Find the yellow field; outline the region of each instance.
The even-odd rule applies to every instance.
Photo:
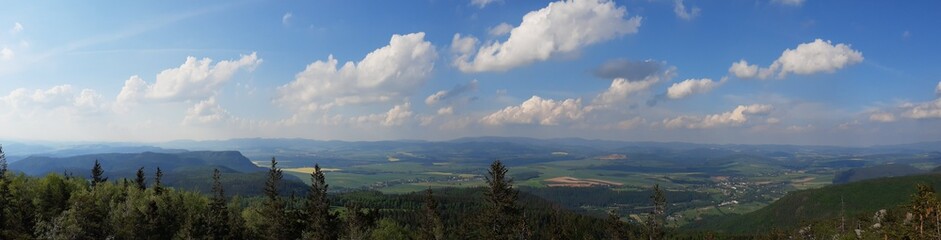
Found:
[[[283,170],[285,171],[302,173],[309,174],[313,172],[315,168],[311,167],[303,167],[301,168],[284,168]],[[334,172],[341,171],[341,169],[337,168],[321,168],[321,171],[326,172]]]

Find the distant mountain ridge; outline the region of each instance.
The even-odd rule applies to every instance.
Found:
[[[192,152],[164,153],[147,152],[139,153],[116,153],[94,154],[65,157],[32,156],[10,164],[9,169],[22,172],[28,175],[37,176],[53,173],[71,172],[84,174],[91,168],[96,160],[100,162],[107,174],[124,175],[135,172],[139,167],[144,167],[150,171],[159,167],[166,172],[171,172],[195,168],[211,168],[216,167],[238,172],[246,173],[262,171],[264,169],[254,165],[250,160],[237,151],[225,151],[221,152],[207,151],[196,151]]]
[[[850,169],[842,172],[837,173],[832,181],[835,184],[842,184],[872,179],[914,175],[927,173],[927,171],[904,164],[886,164],[882,165],[879,165],[864,167]]]

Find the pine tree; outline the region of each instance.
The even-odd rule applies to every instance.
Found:
[[[266,199],[261,214],[267,218],[266,224],[263,228],[264,237],[274,239],[287,239],[286,232],[288,231],[282,231],[282,228],[289,225],[285,215],[285,204],[279,194],[279,186],[283,176],[282,170],[277,167],[277,161],[273,156],[271,162],[271,166],[268,172],[268,177],[265,184],[264,192]]]
[[[8,230],[6,226],[10,226],[6,222],[7,215],[6,214],[7,210],[5,209],[9,207],[9,193],[7,183],[6,173],[7,169],[7,161],[5,155],[3,151],[2,145],[0,145],[0,239],[6,239],[6,234],[3,234]]]
[[[426,192],[424,210],[423,219],[420,231],[420,239],[425,240],[440,240],[444,239],[445,230],[438,207],[438,203],[433,196],[433,191],[429,188]]]
[[[358,204],[353,203],[346,206],[347,238],[353,240],[364,240],[369,238],[373,229],[375,228],[379,215],[378,209],[364,209]]]
[[[138,189],[142,191],[146,189],[146,180],[144,172],[144,167],[142,167],[137,170],[135,182]]]
[[[157,167],[155,175],[153,187],[154,191],[154,194],[158,196],[162,194],[164,189],[163,188],[161,182],[163,174],[161,168]]]
[[[305,239],[332,239],[336,238],[335,220],[335,216],[331,214],[329,210],[330,206],[329,200],[327,196],[327,191],[329,186],[325,181],[325,176],[318,164],[315,164],[314,170],[311,174],[311,184],[306,201],[306,206],[307,224],[306,229],[303,235]]]
[[[209,231],[209,236],[213,239],[224,239],[228,234],[230,229],[228,225],[228,210],[226,204],[226,200],[223,187],[220,180],[221,174],[219,170],[215,168],[212,178],[213,182],[212,189],[213,195],[210,202],[208,223]]]
[[[0,181],[5,181],[6,177],[6,174],[8,166],[4,151],[3,150],[2,145],[0,145]]]
[[[666,199],[662,190],[660,188],[658,183],[653,188],[653,192],[650,197],[654,206],[652,211],[647,219],[646,223],[647,231],[647,235],[648,239],[652,240],[657,239],[665,239],[664,218],[666,210]]]
[[[608,212],[607,224],[608,230],[607,228],[608,234],[609,239],[628,239],[628,234],[624,228],[624,224],[621,220],[619,215],[617,214],[616,209],[614,209]]]
[[[97,159],[96,159],[93,167],[91,171],[92,173],[92,178],[91,187],[95,187],[99,184],[103,183],[107,181],[107,177],[103,177],[104,171],[101,165]]]
[[[484,218],[484,228],[482,232],[485,239],[513,239],[518,238],[524,233],[517,228],[522,218],[522,208],[517,205],[518,192],[512,188],[512,180],[506,177],[508,171],[501,161],[495,160],[491,165],[488,171],[489,175],[486,179],[489,189],[485,194],[487,201],[487,207]]]

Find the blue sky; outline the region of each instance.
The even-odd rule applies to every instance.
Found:
[[[885,144],[941,140],[941,48],[940,18],[935,16],[940,3],[928,1],[888,1],[744,0],[725,1],[593,0],[563,1],[465,0],[446,1],[202,1],[116,2],[95,5],[78,2],[15,2],[0,9],[0,133],[0,139],[106,141],[161,141],[179,139],[220,139],[250,137],[288,137],[352,140],[419,139],[439,140],[471,136],[579,137],[639,141],[677,141],[723,143],[774,143],[846,145]]]

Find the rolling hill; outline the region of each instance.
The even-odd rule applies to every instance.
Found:
[[[925,173],[928,172],[905,164],[883,164],[885,165],[880,165],[856,168],[837,173],[832,182],[835,184],[841,184],[855,182],[872,179],[891,177],[906,176]]]
[[[881,209],[893,209],[907,203],[917,184],[927,184],[932,186],[936,189],[941,189],[941,174],[937,173],[930,174],[876,179],[831,186],[816,189],[804,190],[792,192],[763,208],[743,215],[728,215],[709,220],[699,221],[685,227],[691,229],[724,231],[734,233],[758,233],[765,232],[773,228],[782,229],[793,229],[803,222],[838,218],[842,207],[845,211],[846,217],[864,216],[869,218],[875,212]]]

